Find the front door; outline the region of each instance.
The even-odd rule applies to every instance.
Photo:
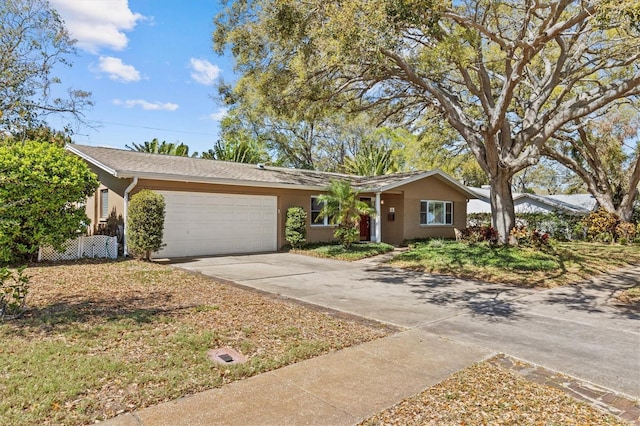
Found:
[[[361,215],[360,218],[360,241],[369,241],[370,239],[370,231],[371,217],[367,215]]]
[[[371,217],[368,215],[360,215],[360,224],[359,228],[360,230],[360,241],[370,241],[371,229],[370,231],[371,221]],[[367,198],[362,198],[359,200],[368,203],[366,204],[371,204],[371,199]]]

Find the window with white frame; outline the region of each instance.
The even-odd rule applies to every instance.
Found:
[[[420,225],[453,225],[453,203],[449,201],[444,201],[422,200],[420,203]]]
[[[310,222],[312,226],[328,226],[329,222],[328,217],[320,217],[320,213],[324,205],[324,204],[319,197],[313,196],[311,198],[310,218]]]
[[[102,189],[100,192],[100,219],[106,219],[109,215],[108,196],[109,190],[107,189]]]

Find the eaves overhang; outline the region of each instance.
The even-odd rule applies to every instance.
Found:
[[[196,183],[213,184],[237,186],[288,189],[315,190],[326,191],[327,186],[321,185],[302,185],[294,183],[278,182],[269,182],[234,179],[228,179],[216,177],[191,176],[178,174],[159,173],[117,170],[114,176],[125,179],[136,176],[141,179],[190,183]]]
[[[65,149],[71,152],[80,157],[89,163],[92,164],[108,173],[114,176],[117,176],[117,171],[114,169],[102,163],[90,156],[77,149],[71,144],[66,144]]]

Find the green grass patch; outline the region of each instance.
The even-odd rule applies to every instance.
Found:
[[[395,248],[393,246],[385,243],[368,243],[354,243],[349,249],[345,249],[342,245],[338,244],[319,243],[309,244],[302,249],[292,249],[291,252],[317,257],[337,259],[339,260],[354,261],[386,253],[391,251]]]
[[[410,250],[397,256],[390,263],[396,266],[464,277],[471,277],[492,282],[511,283],[526,286],[536,286],[551,287],[565,284],[589,277],[609,270],[627,265],[640,263],[640,251],[638,247],[606,244],[578,243],[556,243],[542,250],[523,247],[492,247],[485,243],[471,244],[460,242],[440,240],[411,242]]]
[[[629,304],[636,304],[640,305],[640,285],[637,285],[624,291],[618,296],[618,299],[623,302]]]

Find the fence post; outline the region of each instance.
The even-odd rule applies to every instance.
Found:
[[[84,237],[82,236],[80,236],[77,240],[78,245],[77,258],[80,259],[83,257],[84,241]]]

